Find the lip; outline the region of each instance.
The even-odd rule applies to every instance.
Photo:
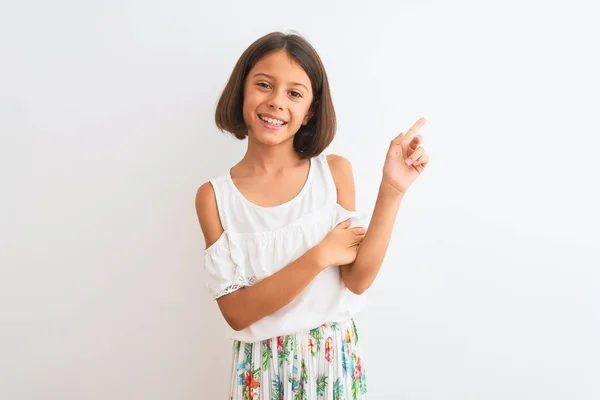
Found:
[[[268,129],[273,130],[278,130],[282,129],[287,125],[285,124],[277,126],[274,126],[267,123],[260,118],[259,117],[259,121],[262,126]]]
[[[279,120],[284,122],[284,124],[288,124],[286,123],[289,122],[284,119],[275,115],[267,113],[258,113],[259,119],[261,115],[263,116],[270,117],[268,118]]]

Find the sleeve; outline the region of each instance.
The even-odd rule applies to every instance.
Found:
[[[336,203],[337,207],[336,212],[336,217],[333,224],[332,229],[338,224],[344,221],[349,218],[351,218],[351,223],[350,227],[361,227],[367,229],[369,222],[367,216],[364,212],[360,211],[351,211],[346,209],[340,205]]]
[[[243,252],[239,247],[232,243],[225,231],[216,242],[204,251],[204,258],[207,281],[205,286],[211,295],[215,300],[225,295],[233,292],[243,287],[250,286],[257,282],[255,277],[249,276],[245,273]]]

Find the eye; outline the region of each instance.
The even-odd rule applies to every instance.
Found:
[[[299,92],[295,91],[291,91],[290,94],[292,94],[293,97],[300,98],[302,97],[302,94]]]
[[[264,88],[268,88],[266,89],[270,88],[270,85],[264,82],[258,82],[257,85]]]

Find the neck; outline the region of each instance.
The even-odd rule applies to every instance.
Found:
[[[261,144],[257,144],[248,140],[248,146],[244,156],[238,165],[243,165],[249,172],[258,173],[276,173],[284,169],[297,165],[302,162],[300,157],[293,147],[293,139],[287,143],[282,143],[278,145],[270,146]]]

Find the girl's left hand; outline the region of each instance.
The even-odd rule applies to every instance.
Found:
[[[425,118],[420,118],[409,130],[406,134],[400,133],[396,138],[392,140],[386,156],[386,160],[383,169],[383,178],[382,183],[387,183],[403,194],[426,167],[429,161],[429,156],[425,153],[424,148],[419,146],[422,141],[422,136],[417,134],[419,130],[426,122]]]

